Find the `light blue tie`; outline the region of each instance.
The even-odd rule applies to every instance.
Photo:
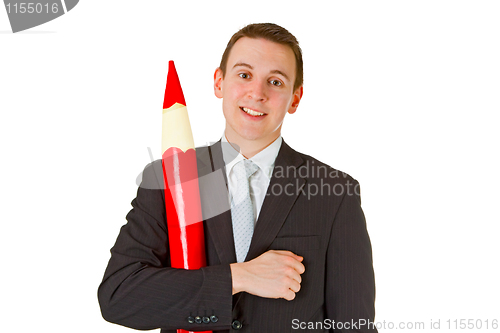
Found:
[[[237,261],[238,262],[243,262],[247,254],[253,234],[254,228],[254,216],[252,203],[250,195],[249,179],[259,168],[256,164],[249,160],[245,159],[237,163],[233,168],[237,181],[236,188],[231,203],[231,209],[233,232]]]

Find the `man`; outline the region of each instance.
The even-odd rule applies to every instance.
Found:
[[[370,244],[363,213],[360,206],[359,185],[354,179],[308,156],[294,151],[281,139],[281,129],[285,115],[296,111],[302,96],[302,56],[297,40],[285,29],[273,24],[254,24],[243,28],[232,37],[214,76],[214,94],[223,100],[223,110],[226,121],[225,133],[221,141],[207,148],[197,149],[199,177],[222,169],[224,176],[223,187],[233,203],[239,195],[242,184],[249,181],[250,219],[254,224],[248,235],[240,232],[239,206],[232,204],[231,209],[204,221],[208,266],[198,270],[188,271],[169,267],[169,253],[163,193],[154,183],[161,184],[161,162],[153,162],[143,172],[143,181],[115,245],[98,294],[102,313],[106,320],[137,329],[162,328],[162,332],[174,332],[174,329],[255,332],[331,331],[335,328],[357,331],[377,331],[366,323],[374,321],[374,282]],[[221,187],[200,185],[202,201],[219,200],[221,195],[202,195]],[[248,180],[241,180],[237,175],[243,166],[254,168]],[[212,203],[202,203],[203,207],[210,207]]]

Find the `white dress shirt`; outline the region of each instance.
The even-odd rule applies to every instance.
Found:
[[[273,171],[276,159],[282,143],[281,134],[276,140],[263,150],[249,159],[256,164],[259,168],[250,178],[250,196],[251,196],[255,219],[254,224],[255,225],[263,203],[270,181]],[[241,154],[228,143],[224,133],[221,140],[223,157],[225,163],[227,180],[228,180],[229,202],[230,202],[237,184],[237,180],[235,175],[232,171],[234,165],[246,158]]]

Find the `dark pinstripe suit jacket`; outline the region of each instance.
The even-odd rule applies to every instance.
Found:
[[[373,321],[375,291],[371,249],[364,216],[360,205],[359,186],[356,180],[306,155],[294,151],[283,141],[276,162],[269,188],[260,213],[246,261],[251,260],[271,249],[289,250],[304,257],[305,272],[302,276],[301,289],[293,301],[262,298],[244,292],[233,296],[229,263],[236,263],[230,210],[212,217],[204,211],[227,203],[227,189],[223,181],[209,186],[200,181],[200,186],[204,215],[209,215],[204,222],[208,266],[199,270],[189,271],[170,268],[163,190],[159,189],[162,179],[161,161],[153,162],[145,168],[137,196],[132,202],[133,208],[127,216],[127,224],[122,227],[98,292],[98,296],[103,316],[108,321],[138,329],[162,328],[162,333],[173,332],[176,327],[191,330],[212,330],[218,332],[276,332],[309,331],[310,323],[314,323],[317,332],[327,330],[330,321],[355,323],[359,320]],[[220,141],[212,146],[197,149],[199,177],[224,169]],[[190,324],[186,319],[191,316],[214,317],[215,322]],[[360,332],[377,332],[365,326],[358,327]],[[238,331],[232,327],[235,319],[243,325]],[[325,324],[321,330],[317,321]]]

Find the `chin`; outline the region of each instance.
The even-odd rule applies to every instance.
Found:
[[[248,128],[245,123],[244,125],[235,127],[234,129],[234,133],[238,136],[243,139],[250,140],[255,140],[259,139],[263,136],[262,131],[257,128]]]

